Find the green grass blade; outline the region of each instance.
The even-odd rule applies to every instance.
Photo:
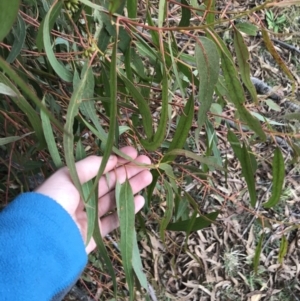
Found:
[[[272,164],[273,173],[272,194],[272,195],[268,202],[264,204],[264,208],[270,208],[276,205],[280,200],[281,195],[285,176],[285,169],[284,160],[281,152],[279,148],[276,148]]]
[[[2,41],[9,32],[15,21],[17,17],[18,12],[20,3],[20,0],[4,0],[0,1],[0,18],[1,22],[0,31],[0,42],[2,42]]]
[[[122,261],[125,274],[126,281],[128,285],[130,300],[134,300],[134,287],[133,268],[132,264],[133,248],[134,231],[135,223],[135,211],[134,198],[131,186],[127,178],[123,184],[119,184],[120,188],[116,189],[116,198],[117,210],[120,223],[120,232],[121,236],[120,241],[120,249],[122,257]]]
[[[56,14],[58,10],[59,11],[61,10],[63,3],[62,1],[57,1],[49,10],[45,18],[45,20],[43,28],[43,39],[45,51],[47,55],[47,57],[52,67],[59,77],[68,82],[71,82],[73,77],[72,73],[63,65],[57,60],[53,51],[51,43],[50,34],[50,18],[51,14]]]
[[[240,73],[242,80],[249,92],[251,96],[253,101],[257,104],[258,104],[258,102],[256,90],[250,78],[250,70],[249,61],[250,59],[248,49],[242,36],[240,32],[234,27],[234,46],[240,71]]]
[[[63,163],[59,154],[59,152],[56,144],[54,135],[52,129],[51,123],[48,115],[43,111],[41,111],[41,114],[42,126],[45,138],[48,148],[48,150],[55,166],[57,169],[63,166]],[[42,102],[45,106],[45,97],[42,101]]]

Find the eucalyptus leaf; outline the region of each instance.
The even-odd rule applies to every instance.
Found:
[[[4,0],[0,1],[0,18],[1,22],[0,31],[0,42],[2,42],[5,37],[9,32],[15,21],[17,17],[18,12],[20,3],[20,0]]]

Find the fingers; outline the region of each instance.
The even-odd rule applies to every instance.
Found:
[[[121,153],[122,152],[133,159],[135,159],[138,155],[138,153],[136,149],[132,147],[127,146],[120,149]],[[123,158],[119,157],[118,157],[118,165],[122,165],[127,163],[129,161]]]
[[[99,170],[102,161],[102,157],[92,155],[87,157],[82,160],[81,160],[76,163],[76,168],[80,182],[82,184],[94,178],[97,174]],[[112,155],[113,156],[110,156],[106,165],[104,172],[105,173],[111,170],[116,166],[118,161],[116,156]]]
[[[90,180],[96,176],[99,170],[102,161],[102,157],[96,156],[89,156],[82,160],[77,162],[76,164],[76,168],[79,178],[79,179],[82,184]],[[111,155],[113,156],[110,156],[105,168],[104,173],[104,174],[112,170],[121,162],[127,162],[127,161],[123,159],[120,161],[115,155]],[[132,147],[125,147],[120,150],[125,154],[133,159],[137,158],[137,150]]]
[[[103,237],[115,229],[119,226],[119,220],[117,214],[118,213],[114,213],[108,216],[107,216],[100,220],[100,225],[101,233],[102,237]],[[135,213],[136,213],[141,210],[143,206],[145,201],[143,197],[139,195],[134,197],[135,209]],[[88,254],[96,248],[96,244],[93,238],[92,238],[86,249],[87,254]]]
[[[120,183],[124,183],[127,178],[130,179],[134,176],[145,170],[145,167],[141,167],[136,165],[133,164],[135,163],[127,163],[129,164],[119,166],[119,167],[112,171],[107,174],[107,176],[103,177],[99,180],[99,189],[98,193],[99,199],[110,191],[115,187],[117,181]],[[146,164],[150,164],[151,162],[149,158],[147,156],[141,155],[135,159],[135,162]]]
[[[152,176],[151,172],[147,170],[143,170],[143,171],[137,174],[131,178],[129,180],[133,193],[134,194],[136,194],[149,185],[152,181]],[[98,214],[99,217],[114,209],[116,205],[115,196],[115,190],[112,191],[106,194],[99,199]]]

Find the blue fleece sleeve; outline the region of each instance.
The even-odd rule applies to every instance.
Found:
[[[50,198],[38,193],[31,192],[22,194],[0,212],[0,297],[1,301],[36,301],[61,300],[76,281],[85,267],[87,260],[84,243],[79,230],[69,214],[56,202]]]

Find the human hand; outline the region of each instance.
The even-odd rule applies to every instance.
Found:
[[[149,170],[144,167],[137,166],[112,154],[108,161],[104,171],[104,175],[100,178],[98,188],[98,213],[101,232],[102,236],[104,236],[119,226],[118,216],[116,212],[104,217],[106,213],[114,209],[116,205],[115,198],[115,188],[116,182],[123,183],[128,178],[134,194],[136,194],[149,185],[152,180],[152,176]],[[84,204],[78,191],[72,181],[67,167],[64,167],[56,172],[34,191],[51,197],[58,203],[69,213],[81,232],[84,241],[86,241],[87,235],[87,216],[84,210]],[[82,184],[94,178],[97,174],[101,163],[102,157],[96,156],[90,156],[76,163],[76,167],[80,182]],[[121,151],[133,159],[137,162],[150,165],[151,161],[148,157],[143,155],[139,156],[136,150],[132,147],[124,147]],[[135,205],[135,211],[137,212],[144,206],[144,198],[137,194],[134,199]],[[86,251],[88,254],[97,247],[93,238],[86,247]],[[108,182],[105,176],[103,176],[108,173]]]

